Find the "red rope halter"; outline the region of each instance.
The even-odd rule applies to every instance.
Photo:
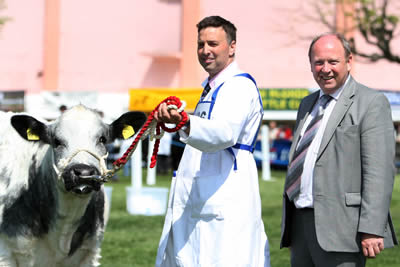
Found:
[[[166,103],[169,109],[176,108],[182,116],[182,120],[174,128],[170,128],[166,127],[164,123],[157,123],[156,128],[156,133],[155,137],[156,139],[152,154],[150,168],[152,168],[156,165],[158,149],[159,149],[160,139],[162,137],[161,130],[168,132],[176,132],[184,126],[188,119],[187,113],[183,110],[179,111],[182,106],[182,103],[179,98],[174,96],[170,96],[163,100],[151,113],[148,117],[145,123],[130,146],[121,158],[117,159],[113,164],[114,168],[118,169],[125,165],[134,151],[139,141],[143,135],[143,139],[149,135],[149,127],[153,120],[155,121],[154,114],[162,103]]]

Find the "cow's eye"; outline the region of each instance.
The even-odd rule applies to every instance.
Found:
[[[102,136],[99,138],[99,142],[103,144],[106,144],[107,140],[106,137]]]

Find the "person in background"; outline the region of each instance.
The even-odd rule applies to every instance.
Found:
[[[173,171],[177,170],[186,144],[180,141],[180,137],[178,132],[177,132],[173,134],[171,142],[171,166]]]
[[[292,139],[292,129],[287,125],[283,125],[279,127],[277,134],[277,139],[281,139],[290,140]]]
[[[65,105],[60,105],[59,108],[60,113],[64,113],[67,109],[67,106]]]
[[[159,147],[157,155],[157,173],[163,175],[165,175],[169,173],[171,169],[171,148],[172,138],[173,134],[168,132],[164,132],[164,134],[160,141]]]
[[[353,58],[348,41],[341,34],[329,33],[316,37],[312,42],[309,49],[309,58],[314,79],[320,87],[318,91],[304,98],[299,107],[293,141],[289,156],[290,160],[283,195],[283,210],[281,240],[281,247],[290,247],[291,265],[295,267],[365,266],[367,258],[374,258],[385,248],[391,247],[398,243],[395,234],[389,210],[394,182],[394,139],[390,105],[386,97],[381,93],[357,82],[350,74]]]
[[[156,266],[172,267],[177,266],[243,266],[262,267],[269,266],[269,249],[261,214],[261,202],[259,190],[257,169],[252,152],[263,114],[261,99],[254,78],[240,70],[235,60],[236,44],[236,27],[230,22],[219,16],[211,16],[205,18],[197,24],[198,34],[198,60],[209,76],[202,84],[205,88],[193,115],[190,115],[185,127],[179,131],[181,141],[186,144],[179,167],[171,184],[170,199],[156,260]],[[178,124],[183,117],[173,109],[169,110],[163,103],[154,117],[159,122]]]
[[[269,140],[270,144],[278,137],[279,127],[278,129],[276,121],[270,121],[268,125],[269,129]]]
[[[399,143],[400,143],[400,125],[397,125],[395,132],[396,138],[396,142]]]

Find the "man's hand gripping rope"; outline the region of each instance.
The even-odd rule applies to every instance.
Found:
[[[139,140],[143,140],[149,136],[150,136],[150,140],[156,139],[151,159],[150,168],[152,168],[156,165],[158,148],[159,148],[160,139],[163,137],[164,131],[169,132],[175,132],[182,128],[188,120],[188,115],[184,110],[186,103],[178,98],[179,97],[171,96],[164,100],[152,111],[147,120],[134,140],[131,145],[121,158],[117,160],[113,163],[115,171],[119,169],[126,164],[132,154],[136,148]],[[177,125],[173,128],[166,127],[165,122],[161,122],[158,113],[161,105],[166,105],[169,110],[176,110],[177,113],[179,113],[180,121],[174,124]]]

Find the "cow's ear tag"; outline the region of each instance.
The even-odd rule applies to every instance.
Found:
[[[130,125],[125,125],[123,131],[122,130],[122,135],[124,139],[128,139],[129,138],[135,134],[135,132],[132,126]]]
[[[27,139],[31,141],[33,141],[40,140],[39,136],[33,132],[31,128],[28,128],[27,131]]]

